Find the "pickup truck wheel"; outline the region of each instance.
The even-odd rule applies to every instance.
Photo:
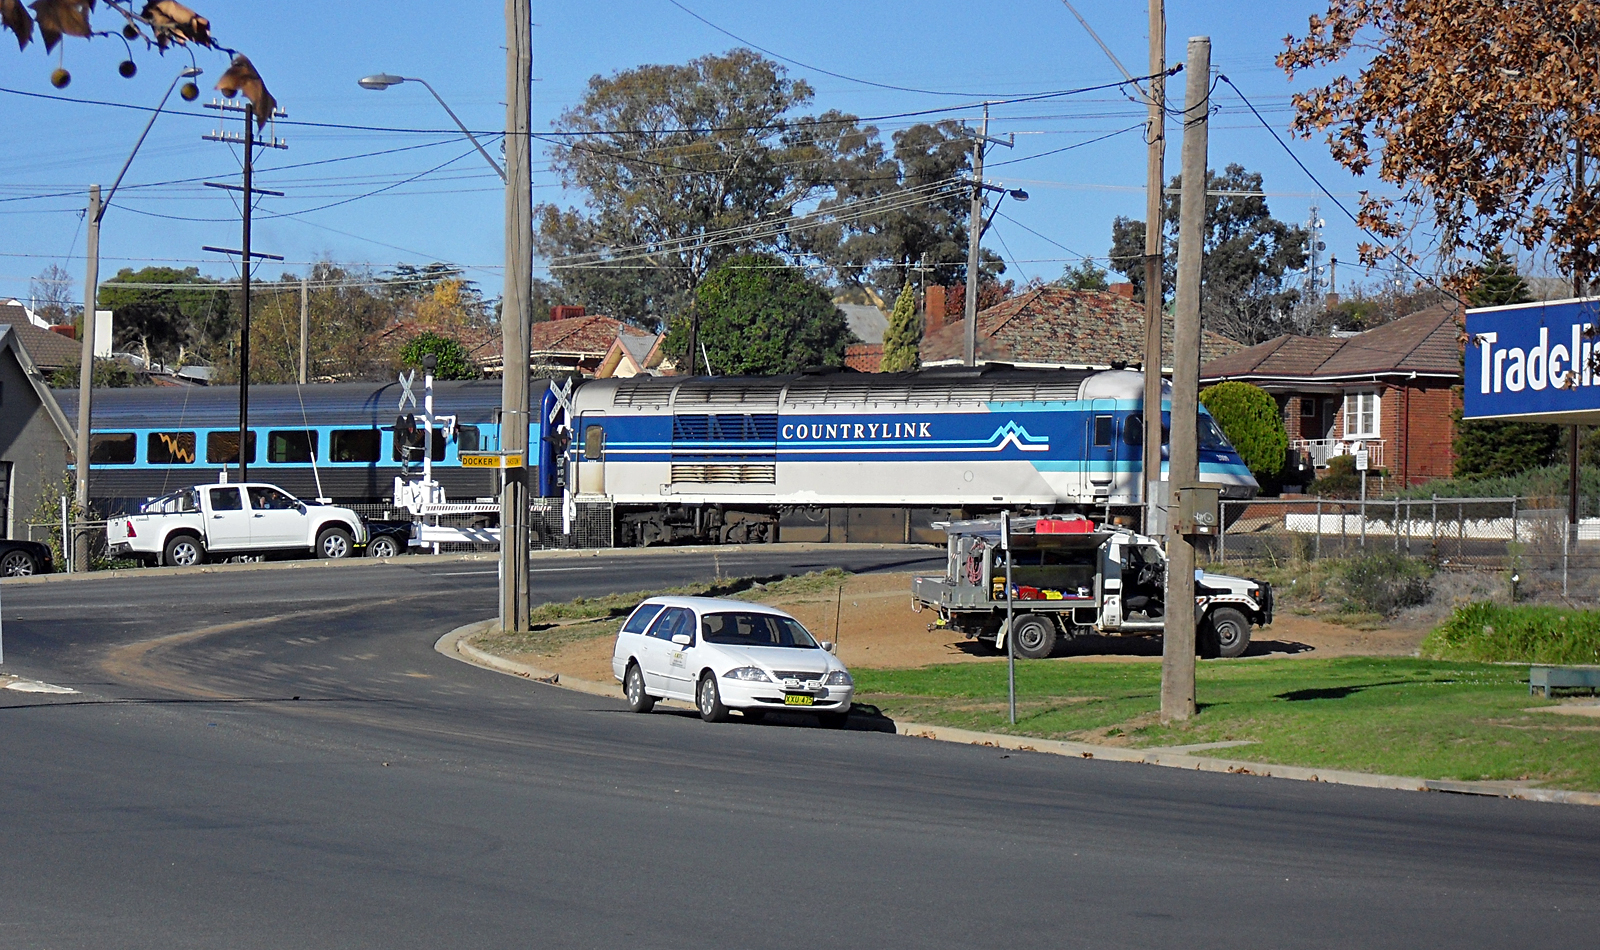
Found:
[[[206,559],[205,550],[198,539],[190,535],[176,535],[168,540],[164,549],[164,563],[168,566],[188,567],[203,564]]]
[[[1013,638],[1013,648],[1017,656],[1029,659],[1038,659],[1048,657],[1053,651],[1056,643],[1057,633],[1054,623],[1048,618],[1032,615],[1017,617],[1009,634]]]
[[[329,527],[320,532],[317,538],[315,552],[317,556],[327,559],[340,559],[349,557],[353,550],[353,539],[349,531],[340,527]]]
[[[1249,644],[1251,626],[1247,617],[1239,610],[1229,607],[1217,607],[1207,615],[1207,620],[1200,644],[1201,656],[1208,658],[1234,658],[1243,655]]]
[[[387,558],[397,556],[400,552],[398,544],[393,537],[386,535],[379,535],[369,540],[366,551],[369,557]]]

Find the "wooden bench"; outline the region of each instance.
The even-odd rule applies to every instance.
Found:
[[[1541,693],[1548,699],[1556,689],[1587,689],[1593,694],[1600,692],[1600,666],[1547,666],[1535,665],[1530,668],[1529,682],[1531,695]]]

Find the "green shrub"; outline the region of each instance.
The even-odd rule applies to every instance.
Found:
[[[1429,658],[1493,662],[1580,663],[1600,663],[1600,611],[1543,606],[1511,605],[1477,602],[1457,608],[1452,615],[1429,635],[1422,645],[1422,655]]]
[[[1431,592],[1431,569],[1426,561],[1385,552],[1364,554],[1338,564],[1339,586],[1352,606],[1388,617],[1406,608],[1420,605],[1426,602]]]
[[[1288,440],[1277,403],[1265,390],[1251,384],[1239,382],[1224,382],[1207,388],[1199,394],[1199,399],[1237,450],[1246,465],[1258,480],[1272,479],[1282,471],[1285,465]]]

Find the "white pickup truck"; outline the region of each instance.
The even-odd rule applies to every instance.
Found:
[[[258,483],[204,484],[184,489],[146,503],[139,514],[114,518],[108,522],[108,549],[113,557],[134,557],[151,564],[190,566],[203,563],[209,558],[297,551],[324,558],[346,558],[369,539],[361,517],[349,509],[303,502],[273,485]]]

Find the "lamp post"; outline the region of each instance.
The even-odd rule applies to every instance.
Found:
[[[425,79],[414,77],[404,77],[383,73],[379,73],[358,80],[358,85],[365,89],[379,91],[406,82],[418,83],[428,90],[504,182],[506,181],[506,174],[503,168],[493,160],[474,135]]]
[[[99,238],[100,223],[133,160],[178,83],[202,74],[201,68],[190,66],[176,75],[153,112],[102,202],[99,185],[91,185],[88,211],[86,216],[87,228],[85,288],[79,371],[80,389],[75,447],[75,502],[80,518],[88,511],[90,470],[90,438],[96,314],[98,294]],[[81,528],[72,546],[71,569],[88,570],[88,546],[85,533]],[[68,548],[68,540],[63,536],[63,548]]]

